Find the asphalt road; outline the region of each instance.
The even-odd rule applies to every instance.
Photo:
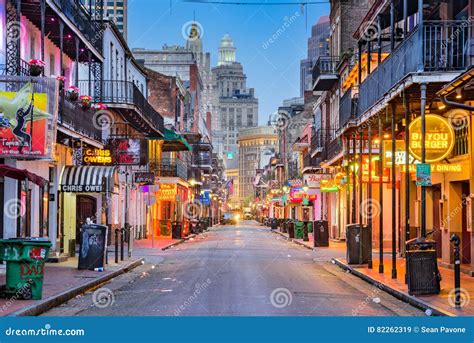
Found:
[[[96,290],[74,299],[44,314],[48,316],[136,316],[140,315],[163,316],[185,315],[200,316],[281,316],[285,315],[312,316],[355,316],[425,315],[424,313],[396,299],[350,274],[346,273],[331,263],[327,257],[322,258],[315,252],[287,241],[267,228],[260,227],[253,222],[243,222],[239,225],[214,229],[194,239],[164,252],[149,254],[144,265],[115,279]]]

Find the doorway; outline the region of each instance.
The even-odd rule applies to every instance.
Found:
[[[441,215],[440,217],[441,211],[441,186],[438,184],[432,186],[433,210],[433,238],[436,242],[436,247],[437,257],[440,258],[442,257],[442,234]]]
[[[94,220],[97,212],[97,199],[94,197],[86,195],[78,195],[76,199],[76,244],[80,244],[80,229],[84,223],[86,223],[87,218]]]
[[[466,201],[466,198],[470,197],[470,191],[469,182],[462,182],[462,222],[461,245],[461,264],[471,264],[471,245],[472,233],[468,229],[467,221],[468,213],[467,204],[468,206],[468,201]]]

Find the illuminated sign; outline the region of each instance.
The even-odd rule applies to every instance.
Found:
[[[379,171],[378,173],[379,168],[378,164],[379,160],[378,157],[372,159],[371,175],[370,180],[371,183],[379,183]],[[362,182],[365,183],[369,183],[369,161],[367,157],[363,162],[362,167]],[[390,169],[388,168],[383,168],[382,175],[382,182],[385,183],[389,183],[390,181]]]
[[[111,139],[106,147],[112,151],[114,164],[121,165],[144,165],[148,164],[148,141],[141,139],[134,139],[119,138],[115,139]]]
[[[160,184],[160,188],[158,192],[157,193],[157,199],[163,201],[174,201],[176,200],[177,192],[177,185],[175,184]]]
[[[303,176],[305,184],[310,188],[316,188],[316,189],[320,187],[320,181],[323,179],[327,179],[331,177],[331,175],[329,174],[304,174]]]
[[[449,122],[441,116],[429,114],[430,115],[426,115],[426,131],[425,140],[426,162],[429,163],[440,161],[449,156],[454,146],[454,131]],[[409,138],[410,136],[409,149],[410,153],[416,160],[421,160],[421,152],[422,148],[421,135],[421,117],[417,117],[409,126]]]
[[[323,193],[334,193],[339,191],[339,188],[336,182],[336,180],[331,180],[323,179],[325,180],[321,180],[321,186],[320,191]]]
[[[109,149],[87,148],[84,151],[83,158],[83,162],[88,165],[97,165],[112,164],[112,155],[110,150]]]
[[[443,163],[431,163],[431,173],[444,173],[451,172],[455,173],[462,172],[462,164],[456,163],[449,164]],[[406,171],[406,160],[405,143],[401,140],[397,140],[396,143],[395,160],[395,164],[401,167],[401,171],[404,172]],[[384,157],[383,161],[384,167],[392,167],[392,160],[391,141],[384,141]],[[412,173],[416,172],[416,165],[420,163],[420,161],[415,159],[413,156],[409,155],[409,171]]]

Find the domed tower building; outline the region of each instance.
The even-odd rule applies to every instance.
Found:
[[[230,65],[235,62],[236,62],[236,48],[234,47],[234,43],[231,37],[227,32],[222,39],[221,42],[218,53],[218,66],[226,65]]]

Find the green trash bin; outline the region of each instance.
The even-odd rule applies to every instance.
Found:
[[[310,221],[308,223],[308,233],[313,233],[313,223],[314,222]]]
[[[298,221],[297,220],[294,224],[295,239],[303,239],[304,235],[303,229],[304,227],[304,222]]]
[[[8,239],[0,240],[0,260],[7,261],[6,270],[6,285],[2,285],[0,289],[0,296],[5,298],[10,297],[14,297],[17,299],[32,300],[40,300],[42,297],[42,291],[44,272],[44,264],[48,258],[51,242],[43,238],[14,238]]]

